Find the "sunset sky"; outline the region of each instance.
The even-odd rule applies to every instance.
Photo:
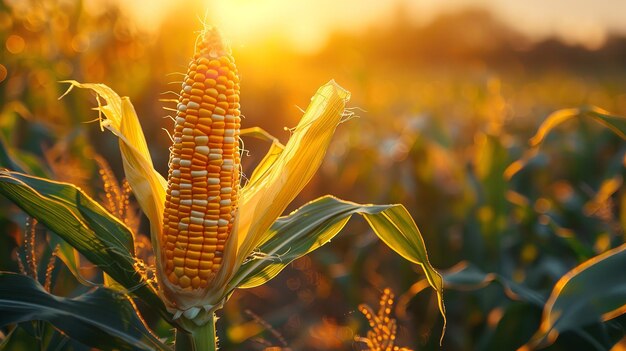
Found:
[[[455,11],[468,6],[478,6],[488,9],[513,27],[535,38],[540,38],[547,35],[556,35],[572,43],[580,43],[592,47],[601,44],[607,33],[612,30],[626,33],[626,0],[603,0],[599,1],[581,0],[528,0],[524,1],[512,0],[396,0],[378,1],[356,0],[289,0],[224,0],[218,1],[194,0],[207,11],[209,21],[218,24],[235,45],[246,45],[262,36],[278,34],[292,41],[294,47],[305,51],[314,50],[323,44],[328,34],[337,29],[355,31],[377,24],[384,25],[401,5],[406,9],[407,16],[417,23],[426,23],[440,13]],[[137,0],[130,2],[121,1],[129,5],[140,23],[148,27],[157,25],[160,18],[167,14],[175,2],[167,0]],[[199,20],[205,16],[202,12],[195,15]]]

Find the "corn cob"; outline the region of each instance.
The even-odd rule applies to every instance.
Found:
[[[168,181],[164,218],[162,260],[166,278],[174,285],[186,290],[205,288],[211,283],[221,265],[225,243],[232,229],[237,208],[240,177],[239,132],[240,128],[239,81],[237,70],[229,49],[222,41],[219,32],[213,28],[207,28],[197,42],[194,56],[188,67],[178,102],[173,137],[174,143],[170,150]]]

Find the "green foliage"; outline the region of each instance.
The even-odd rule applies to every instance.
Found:
[[[29,323],[22,323],[17,325],[3,341],[0,345],[0,350],[6,351],[17,350],[30,350],[41,349],[47,351],[52,351],[60,349],[78,351],[88,351],[92,348],[85,345],[71,338],[54,328],[50,323],[42,321],[34,321]]]
[[[447,287],[454,289],[461,289],[470,290],[479,289],[485,287],[491,283],[495,282],[501,285],[503,290],[510,299],[522,301],[542,308],[545,303],[545,299],[542,295],[519,284],[514,282],[507,278],[495,273],[485,273],[475,266],[466,262],[461,262],[456,266],[444,275],[444,280]]]
[[[70,184],[56,182],[5,170],[0,172],[0,192],[22,208],[27,213],[38,220],[72,246],[126,289],[144,300],[161,313],[165,317],[169,316],[163,304],[152,287],[145,281],[145,277],[135,266],[133,235],[127,227],[79,189]]]
[[[363,205],[347,202],[330,196],[326,196],[310,202],[287,216],[279,218],[272,226],[265,242],[260,246],[258,257],[254,257],[241,267],[234,284],[242,288],[251,288],[261,285],[273,278],[293,261],[319,248],[329,242],[341,231],[353,214],[360,214],[365,218],[382,241],[404,258],[422,267],[430,284],[437,293],[441,314],[445,317],[445,310],[443,306],[443,282],[441,276],[430,264],[422,236],[410,215],[402,205]]]
[[[88,196],[71,184],[55,182],[14,172],[2,171],[0,175],[0,191],[27,212],[60,236],[127,290],[121,290],[122,294],[131,292],[167,315],[162,304],[133,264],[134,252],[132,232]],[[241,268],[240,277],[234,281],[230,289],[249,288],[263,284],[275,276],[291,262],[327,243],[340,231],[355,212],[363,215],[380,238],[403,257],[422,266],[432,287],[437,291],[441,313],[445,317],[443,305],[443,282],[440,276],[429,263],[421,233],[406,210],[400,205],[375,206],[354,204],[330,197],[325,197],[312,202],[290,215],[282,218],[272,226],[271,233],[259,250],[260,257],[253,258]],[[4,324],[39,319],[36,308],[31,308],[18,319],[7,320]],[[67,252],[63,255],[71,271],[82,281],[71,252]],[[63,331],[67,328],[59,318],[51,318],[47,320]],[[96,311],[81,310],[81,315],[88,316]],[[28,278],[10,273],[10,277]],[[7,306],[18,302],[9,300]]]
[[[626,246],[623,245],[593,258],[576,267],[563,276],[556,284],[544,308],[542,322],[539,329],[531,341],[531,345],[548,345],[554,342],[559,334],[566,331],[575,330],[596,323],[612,319],[626,312],[626,272],[624,268],[626,264]]]
[[[247,126],[260,124],[279,137],[284,126],[294,126],[294,104],[302,105],[308,92],[319,84],[319,78],[331,76],[349,86],[362,119],[341,126],[318,178],[306,190],[297,203],[329,193],[359,202],[402,203],[418,224],[434,267],[454,267],[443,275],[449,321],[443,348],[458,350],[502,350],[545,345],[547,350],[608,349],[624,336],[626,318],[621,314],[622,264],[626,222],[625,156],[624,77],[621,69],[584,65],[582,69],[542,46],[531,50],[537,61],[506,56],[509,71],[469,52],[441,70],[440,58],[398,57],[386,49],[388,42],[400,52],[407,52],[407,38],[417,38],[440,48],[436,28],[427,26],[428,37],[399,25],[392,27],[360,38],[336,36],[326,51],[305,59],[263,46],[235,47],[246,85],[242,103]],[[147,38],[113,7],[90,13],[82,0],[63,2],[8,2],[0,5],[1,42],[16,34],[28,42],[22,54],[0,53],[8,75],[0,81],[0,167],[7,168],[0,179],[1,211],[0,271],[16,271],[25,215],[8,202],[15,201],[49,228],[42,240],[47,258],[54,249],[64,263],[53,270],[54,299],[86,293],[75,277],[112,302],[120,291],[145,300],[159,312],[142,308],[148,324],[160,335],[171,335],[171,325],[163,320],[164,309],[129,251],[138,251],[139,236],[96,204],[103,198],[93,166],[93,144],[108,159],[117,175],[121,174],[116,141],[82,123],[97,116],[86,112],[94,103],[76,93],[57,101],[65,87],[57,81],[76,78],[91,82],[105,82],[124,95],[133,96],[156,164],[163,175],[170,141],[160,129],[171,125],[154,101],[171,88],[163,79],[187,60],[197,23],[178,21],[189,9],[172,16],[158,36]],[[411,285],[422,280],[422,271],[404,263],[371,234],[365,221],[352,221],[345,236],[334,237],[332,245],[324,245],[347,221],[356,205],[324,197],[275,223],[276,236],[266,242],[239,273],[246,282],[273,280],[259,288],[239,291],[220,317],[226,329],[218,331],[224,349],[260,349],[253,336],[273,338],[263,325],[243,320],[241,310],[252,309],[297,349],[333,350],[354,348],[351,336],[330,344],[362,322],[351,311],[389,285],[399,296],[398,336],[418,350],[439,350],[439,315],[432,294],[412,292]],[[49,350],[105,348],[119,339],[101,340],[105,330],[92,329],[104,344],[78,342],[60,332],[56,323],[33,321],[3,327],[2,350],[40,349],[39,338]],[[248,129],[247,135],[273,143],[270,156],[283,146],[261,129]],[[117,293],[104,289],[103,271],[117,282]],[[27,295],[43,293],[33,280],[23,286]],[[452,27],[464,34],[470,22],[453,21]],[[252,152],[243,162],[256,163],[263,156]],[[344,212],[334,216],[329,205],[334,201]],[[286,247],[276,240],[284,236],[293,236]],[[55,165],[49,154],[52,149],[62,160]],[[424,246],[421,242],[403,243],[400,248]],[[92,313],[110,312],[108,303]],[[246,140],[246,149],[255,150],[254,140]],[[311,222],[326,224],[313,231]],[[437,57],[439,50],[421,50]],[[445,21],[434,21],[434,25],[446,28]],[[134,344],[122,340],[117,348]]]
[[[0,318],[0,326],[5,326],[9,324],[33,321],[48,321],[61,331],[70,337],[90,346],[102,349],[143,350],[170,350],[163,344],[144,326],[125,296],[104,288],[100,288],[72,299],[55,296],[44,290],[42,286],[29,277],[12,273],[0,272],[0,308],[3,312]]]

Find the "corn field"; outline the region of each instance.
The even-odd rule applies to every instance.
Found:
[[[207,17],[185,15],[205,12],[197,2],[177,7],[153,33],[141,28],[114,2],[94,10],[90,1],[0,1],[0,180],[0,350],[374,350],[626,350],[626,191],[623,186],[626,162],[626,39],[616,36],[594,51],[549,40],[533,43],[486,12],[474,9],[446,15],[424,27],[411,26],[399,12],[393,23],[358,34],[339,32],[313,53],[294,50],[279,37],[240,46]]]

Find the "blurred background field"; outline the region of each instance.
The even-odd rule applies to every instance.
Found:
[[[119,179],[123,176],[116,140],[94,124],[96,100],[83,90],[57,100],[68,87],[62,80],[104,83],[131,99],[141,119],[156,167],[165,175],[170,139],[164,130],[173,128],[166,108],[174,105],[158,100],[174,98],[184,71],[203,21],[220,24],[230,41],[240,72],[243,127],[260,126],[285,142],[316,89],[331,78],[353,93],[349,106],[357,117],[341,124],[320,172],[291,206],[291,210],[325,193],[363,203],[405,203],[423,233],[432,265],[443,271],[471,267],[481,279],[463,284],[450,284],[445,295],[449,323],[443,345],[444,350],[514,350],[527,342],[539,326],[543,306],[531,297],[544,302],[558,279],[576,265],[625,242],[626,192],[621,188],[626,143],[609,130],[586,119],[573,120],[556,129],[522,170],[511,176],[509,166],[529,152],[528,142],[544,119],[557,109],[595,105],[618,115],[626,116],[626,26],[619,28],[619,13],[626,13],[620,1],[597,4],[599,13],[584,20],[585,9],[580,3],[545,10],[566,19],[544,29],[546,18],[519,10],[502,11],[501,5],[478,1],[465,6],[459,0],[441,7],[417,6],[411,1],[398,1],[379,8],[365,3],[362,16],[323,0],[310,15],[307,6],[290,5],[274,11],[250,1],[205,4],[198,1],[176,5],[144,2],[131,6],[112,1],[3,0],[0,5],[0,141],[30,173],[76,183],[96,198],[104,197],[96,155],[104,156]],[[224,349],[261,349],[272,346],[301,350],[362,350],[365,345],[354,341],[356,335],[364,336],[369,328],[357,305],[364,303],[376,307],[382,290],[388,286],[397,295],[398,344],[416,350],[437,350],[442,323],[432,291],[420,289],[423,274],[382,245],[360,220],[354,220],[341,238],[293,264],[271,283],[255,289],[237,292],[223,312],[219,331]],[[592,325],[579,332],[564,332],[548,350],[610,348],[624,335],[620,317],[610,323]],[[14,271],[25,222],[23,214],[3,199],[0,214],[0,269]],[[262,158],[269,145],[259,140],[245,140],[244,173]],[[83,288],[60,266],[53,292],[66,295]],[[496,283],[488,284],[481,273],[493,273]],[[511,286],[520,286],[529,294],[511,292]]]

